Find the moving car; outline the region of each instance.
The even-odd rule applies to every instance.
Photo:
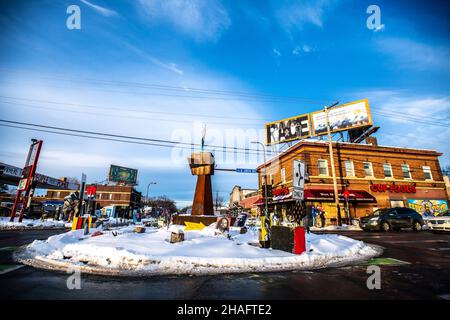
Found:
[[[450,230],[450,210],[448,210],[444,212],[435,217],[431,218],[428,219],[428,228],[434,232],[441,231],[445,231],[449,232]]]
[[[397,231],[403,228],[411,228],[415,231],[421,231],[424,223],[421,215],[417,212],[412,209],[408,208],[397,207],[397,208],[380,209],[375,211],[371,215],[364,217],[360,218],[360,226],[364,231],[371,230],[389,231],[393,230]]]

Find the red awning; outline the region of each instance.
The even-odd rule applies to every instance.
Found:
[[[334,201],[334,191],[329,189],[306,189],[304,195],[305,193],[305,201]],[[365,191],[361,190],[349,190],[349,196],[348,201],[353,202],[377,202],[375,197],[374,197],[369,193]],[[345,201],[343,194],[343,189],[339,193],[339,201]]]

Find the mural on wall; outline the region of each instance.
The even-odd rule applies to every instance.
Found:
[[[413,209],[421,214],[425,217],[432,216],[436,216],[441,213],[447,210],[448,210],[448,205],[447,201],[443,200],[425,200],[409,199],[407,200],[408,206],[409,208]]]

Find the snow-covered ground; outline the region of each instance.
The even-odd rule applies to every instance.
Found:
[[[223,235],[217,235],[215,229],[211,226],[199,231],[185,231],[185,242],[172,244],[168,241],[171,231],[183,230],[185,226],[172,226],[169,230],[165,229],[147,228],[145,234],[132,233],[133,227],[129,226],[110,231],[104,231],[104,234],[96,237],[84,236],[82,230],[68,232],[51,237],[44,241],[36,240],[15,256],[20,262],[42,268],[61,270],[77,267],[83,272],[100,274],[125,275],[191,274],[203,274],[276,271],[285,270],[300,270],[313,269],[365,260],[380,254],[380,249],[368,245],[344,236],[327,234],[323,235],[307,234],[307,252],[297,255],[277,250],[259,248],[257,231],[251,230],[246,234],[239,234],[237,230],[231,230],[229,239]],[[92,229],[91,234],[98,230]]]
[[[66,227],[66,223],[63,221],[56,221],[52,219],[47,219],[43,221],[39,219],[34,220],[32,219],[23,219],[21,223],[18,222],[18,217],[15,218],[15,222],[9,222],[10,218],[8,217],[0,217],[0,230],[14,230],[37,229],[61,229]]]

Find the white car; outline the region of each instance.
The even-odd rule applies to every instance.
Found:
[[[430,230],[435,231],[445,231],[450,232],[450,210],[447,210],[438,216],[428,219],[427,223]]]

